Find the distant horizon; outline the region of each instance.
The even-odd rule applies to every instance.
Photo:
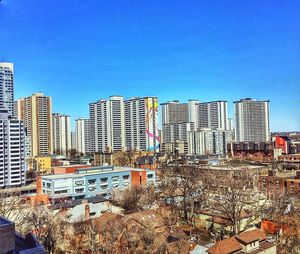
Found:
[[[160,104],[168,101],[177,100],[184,102],[190,99],[197,99],[201,102],[224,100],[228,100],[228,115],[233,118],[233,102],[248,97],[258,100],[270,100],[270,126],[272,132],[286,132],[292,130],[300,130],[300,50],[299,46],[300,36],[300,1],[292,0],[286,1],[255,0],[250,2],[231,0],[177,1],[137,1],[121,0],[117,2],[109,1],[73,1],[5,0],[0,2],[0,17],[3,24],[0,28],[0,61],[13,62],[15,67],[15,100],[40,91],[53,99],[53,112],[70,115],[72,119],[72,131],[76,119],[80,117],[88,117],[88,104],[103,98],[108,99],[111,94],[119,94],[125,98],[151,96],[157,96]]]

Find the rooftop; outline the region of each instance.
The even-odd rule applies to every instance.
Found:
[[[266,236],[264,232],[262,230],[258,229],[250,229],[252,230],[245,231],[236,236],[236,238],[244,243],[248,244],[252,242],[257,241],[257,240],[262,241],[266,240]]]
[[[100,167],[94,167],[77,169],[75,173],[67,174],[47,175],[42,176],[43,179],[55,180],[56,179],[75,178],[80,178],[85,176],[103,174],[108,174],[114,172],[123,172],[134,171],[138,172],[142,171],[146,171],[148,170],[137,168],[126,167],[106,166],[102,166]]]

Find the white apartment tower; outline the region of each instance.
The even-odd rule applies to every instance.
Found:
[[[72,131],[71,132],[71,149],[76,149],[77,145],[76,144],[76,132]]]
[[[36,156],[43,155],[52,154],[53,150],[52,141],[52,102],[51,97],[46,96],[42,93],[38,92],[28,97],[20,99],[16,102],[16,108],[17,110],[16,115],[18,119],[23,121],[25,129],[27,134],[26,138],[30,144],[31,156]]]
[[[70,116],[62,114],[57,113],[53,113],[52,116],[52,120],[53,128],[52,126],[53,135],[52,133],[53,143],[53,149],[54,153],[67,155],[68,152],[71,148],[71,131],[70,120]]]
[[[107,100],[100,100],[94,103],[90,103],[89,107],[90,121],[91,148],[91,152],[119,151],[124,150],[125,146],[125,131],[124,100],[122,96],[112,96]]]
[[[90,122],[88,118],[80,118],[75,120],[76,124],[76,148],[77,152],[85,154],[90,152]]]
[[[188,146],[189,146],[188,150],[189,154],[206,155],[214,155],[225,156],[227,151],[227,143],[231,142],[231,132],[223,129],[211,129],[205,128],[197,131],[195,131],[189,132],[188,137]]]
[[[148,151],[158,151],[160,142],[158,127],[158,101],[157,97],[137,97],[125,101],[125,117],[126,139],[126,146],[127,150]]]
[[[8,111],[2,107],[3,103],[0,107],[0,188],[7,187],[19,186],[25,184],[25,134],[24,127],[22,121],[15,119],[10,118]]]
[[[236,141],[241,142],[248,141],[259,142],[263,142],[270,141],[270,135],[269,112],[269,101],[267,100],[261,101],[257,101],[253,99],[249,98],[245,98],[234,102],[234,113],[235,135]]]
[[[8,110],[8,115],[10,116],[14,116],[14,68],[13,63],[4,62],[0,62],[0,101],[2,101],[4,108]]]
[[[210,102],[198,103],[198,128],[208,128],[215,129],[220,128],[226,130],[227,130],[227,101],[214,101]]]
[[[5,63],[1,62],[0,65],[0,188],[19,186],[25,184],[25,132],[23,122],[13,118],[14,116],[14,88],[13,63]]]

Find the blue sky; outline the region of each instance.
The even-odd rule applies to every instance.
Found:
[[[233,101],[246,97],[270,100],[271,130],[276,131],[281,130],[291,131],[300,129],[300,0],[253,0],[249,1],[239,0],[184,0],[80,0],[1,0],[0,5],[0,61],[10,61],[15,63],[15,98],[29,95],[37,91],[42,91],[53,98],[53,111],[71,115],[73,119],[82,116],[88,116],[88,103],[117,94],[126,97],[152,95],[158,96],[160,102],[177,99],[184,101],[192,98],[207,101],[224,99],[228,100],[229,112],[232,116]]]

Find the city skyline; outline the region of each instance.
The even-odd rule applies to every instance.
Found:
[[[248,97],[260,100],[270,100],[270,122],[271,131],[296,131],[300,129],[299,94],[299,48],[297,42],[299,38],[299,18],[297,1],[281,2],[259,1],[255,3],[240,3],[233,1],[225,1],[216,7],[213,3],[192,1],[188,3],[177,2],[173,4],[153,2],[131,4],[127,1],[112,3],[87,1],[85,6],[57,1],[45,2],[31,1],[1,1],[0,6],[0,16],[7,25],[0,28],[0,61],[14,62],[15,80],[15,99],[29,96],[38,91],[42,91],[53,98],[53,112],[71,115],[73,130],[75,119],[88,116],[88,103],[116,94],[121,95],[128,99],[134,96],[158,96],[159,104],[173,100],[185,102],[189,99],[198,99],[202,102],[218,100],[228,100],[228,117],[233,117],[233,101]],[[126,13],[118,12],[126,7]],[[77,15],[78,19],[73,20],[73,15]],[[65,36],[54,36],[63,33]]]

